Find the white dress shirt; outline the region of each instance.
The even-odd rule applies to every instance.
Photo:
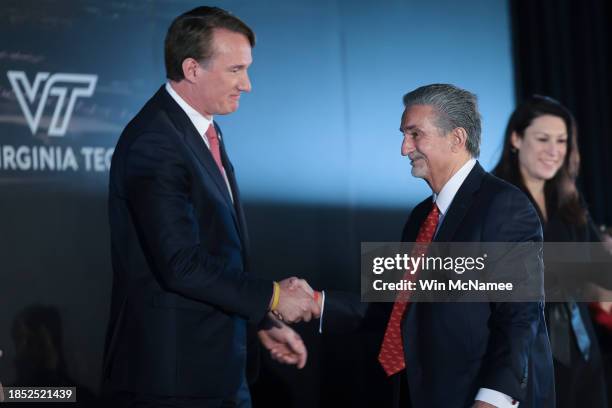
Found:
[[[213,118],[209,119],[201,114],[192,107],[173,89],[168,81],[165,86],[166,90],[173,99],[181,108],[184,111],[191,121],[207,147],[210,151],[210,145],[205,134],[209,127],[213,126]],[[234,201],[233,195],[230,184],[224,168],[224,170],[222,175],[224,179],[232,202]]]

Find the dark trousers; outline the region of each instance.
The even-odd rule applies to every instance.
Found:
[[[249,389],[245,378],[239,389],[235,395],[227,398],[219,399],[192,397],[161,396],[128,392],[120,392],[113,395],[111,406],[118,408],[250,408],[252,407]]]

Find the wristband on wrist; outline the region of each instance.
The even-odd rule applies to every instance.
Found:
[[[280,296],[280,286],[278,282],[274,281],[273,284],[273,298],[270,310],[273,311],[277,308],[279,302]]]

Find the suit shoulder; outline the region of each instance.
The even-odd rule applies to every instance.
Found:
[[[495,194],[503,194],[509,196],[514,196],[528,200],[528,199],[524,192],[514,185],[490,173],[486,173],[483,179],[482,189],[486,191]]]
[[[153,96],[125,127],[119,138],[114,151],[111,163],[110,178],[111,189],[117,178],[122,178],[131,161],[128,157],[134,154],[134,151],[139,151],[141,157],[145,157],[153,161],[162,162],[170,156],[175,156],[181,149],[179,145],[179,132],[174,126],[167,113],[156,96]]]
[[[501,206],[505,208],[515,206],[527,208],[532,212],[535,217],[537,217],[537,213],[526,193],[516,186],[487,172],[482,183],[481,190],[483,198],[487,200],[489,207],[497,207]]]
[[[487,173],[481,186],[482,200],[486,202],[485,207],[486,220],[485,235],[489,241],[522,241],[526,240],[541,241],[542,233],[540,221],[536,211],[526,194],[517,187],[493,175]]]
[[[146,142],[142,139],[158,138],[160,143],[169,142],[174,138],[168,136],[179,133],[172,123],[167,113],[163,108],[155,96],[149,100],[126,126],[120,136],[116,146],[115,153],[119,155],[128,151],[135,142]]]

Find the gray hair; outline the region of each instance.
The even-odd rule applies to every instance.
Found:
[[[475,94],[450,84],[433,84],[420,87],[404,95],[403,100],[406,110],[414,105],[428,105],[433,107],[437,113],[436,126],[446,134],[456,128],[460,127],[466,129],[467,135],[466,148],[473,158],[478,158],[480,151],[481,129],[481,121],[477,105],[477,98]]]

